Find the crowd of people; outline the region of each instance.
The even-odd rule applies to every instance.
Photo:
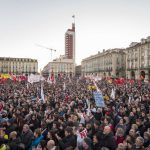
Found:
[[[105,79],[94,81],[91,79],[83,77],[78,78],[74,77],[70,78],[65,78],[57,79],[55,83],[50,84],[45,81],[42,81],[43,92],[44,94],[44,99],[41,99],[41,83],[35,83],[31,84],[26,82],[18,82],[8,81],[0,85],[0,150],[4,150],[8,149],[13,150],[149,150],[150,148],[150,85],[143,82],[143,83],[134,82],[134,84],[130,84],[116,85],[113,81],[110,83]],[[105,104],[105,107],[97,107],[95,101],[93,94],[94,90],[98,90],[102,93]],[[93,87],[96,83],[96,88],[88,88],[89,86]],[[114,92],[114,96],[112,98],[112,88]]]

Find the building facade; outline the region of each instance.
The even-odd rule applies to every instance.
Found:
[[[98,54],[91,56],[87,58],[83,59],[81,65],[82,75],[88,75],[93,74],[97,75],[101,77],[111,76],[120,77],[124,76],[125,77],[125,58],[125,54],[124,50],[126,49],[112,49],[108,50],[103,50],[103,52],[98,52]]]
[[[71,76],[74,75],[74,66],[73,62],[69,59],[57,59],[53,61],[48,63],[44,68],[42,72],[43,76],[47,76],[50,74],[48,73],[52,73],[53,72],[55,76],[58,76],[59,74],[63,74]]]
[[[129,79],[138,79],[142,78],[146,80],[150,80],[150,36],[145,39],[141,39],[141,41],[137,43],[138,42],[132,42],[128,48],[126,50],[126,74]]]
[[[73,22],[72,27],[72,29],[68,29],[65,34],[65,55],[61,55],[59,58],[55,59],[51,62],[50,62],[46,65],[42,71],[42,73],[44,76],[48,76],[51,71],[52,73],[52,70],[55,75],[61,74],[59,73],[74,76],[75,74],[75,25]]]
[[[38,71],[38,63],[36,59],[22,58],[14,58],[4,57],[0,57],[0,73],[7,73],[20,74],[24,74],[22,73],[26,74],[37,73]]]
[[[79,77],[80,75],[81,77],[81,65],[79,65],[75,67],[75,76]]]
[[[76,24],[72,23],[72,29],[68,29],[65,34],[65,55],[67,59],[72,59],[75,64],[75,25]]]

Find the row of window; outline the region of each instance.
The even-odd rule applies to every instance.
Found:
[[[37,60],[30,59],[26,59],[16,58],[0,58],[1,61],[10,62],[16,63],[17,62],[22,62],[26,63],[31,62],[37,62]]]

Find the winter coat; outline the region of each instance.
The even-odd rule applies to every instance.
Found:
[[[10,148],[10,150],[22,150],[23,148],[24,147],[21,148],[20,144],[21,146],[21,140],[22,139],[18,138],[16,139],[11,140],[8,144]]]
[[[40,140],[43,140],[44,136],[43,138],[43,135],[42,135],[38,137],[33,140],[31,145],[29,149],[30,150],[32,150],[33,147],[37,148],[38,144],[42,141]]]
[[[68,135],[70,136],[65,137],[61,140],[59,140],[59,144],[61,149],[63,150],[69,147],[71,147],[75,148],[76,146],[77,141],[77,137],[73,135]]]
[[[93,150],[100,150],[101,148],[100,144],[98,143],[94,145],[93,146]]]
[[[21,137],[21,141],[25,146],[26,149],[29,149],[30,146],[34,137],[33,133],[30,129],[28,132],[24,133],[22,133]]]
[[[115,150],[117,147],[117,145],[114,137],[112,133],[110,133],[106,135],[104,133],[102,136],[102,140],[100,142],[101,147],[105,147],[110,149],[111,150]]]
[[[116,139],[117,144],[123,143],[124,139],[124,136],[117,136]]]

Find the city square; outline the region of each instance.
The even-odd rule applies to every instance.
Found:
[[[0,58],[0,150],[150,150],[150,31],[149,27],[150,23],[146,18],[150,15],[149,4],[148,0],[126,1],[110,0],[106,1],[102,0],[84,1],[79,0],[70,2],[69,0],[59,1],[46,0],[28,1],[7,0],[10,2],[0,2],[2,25],[0,29],[0,47],[1,51]]]

